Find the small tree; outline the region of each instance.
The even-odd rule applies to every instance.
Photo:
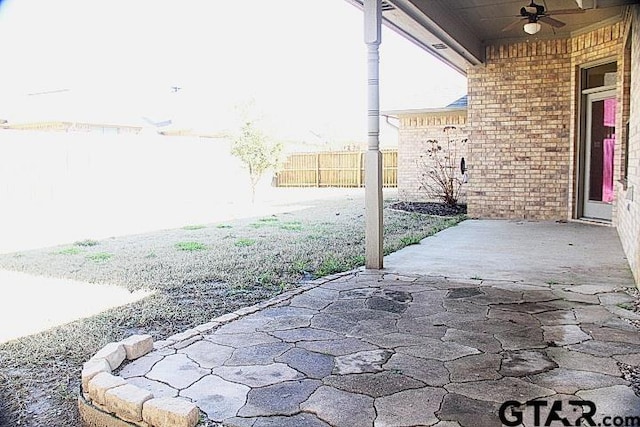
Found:
[[[254,203],[255,197],[256,187],[259,181],[266,171],[270,169],[274,169],[278,166],[283,147],[281,143],[271,141],[260,129],[256,128],[252,122],[248,121],[242,127],[239,135],[232,140],[231,154],[239,158],[248,170],[251,189],[251,199]]]
[[[425,190],[430,197],[440,200],[451,207],[457,204],[464,178],[464,166],[461,162],[460,152],[468,140],[457,132],[457,127],[449,126],[444,128],[445,141],[431,140],[426,141],[427,146],[425,152],[417,159],[418,167],[420,171],[419,181],[421,189]]]

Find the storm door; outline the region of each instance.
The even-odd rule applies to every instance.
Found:
[[[582,179],[582,218],[610,221],[612,217],[612,205],[614,198],[614,157],[616,142],[615,128],[617,103],[615,91],[603,91],[586,95],[585,109],[586,107],[583,150],[583,163],[584,167]]]

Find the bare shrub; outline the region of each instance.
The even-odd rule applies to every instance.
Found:
[[[457,204],[463,183],[466,182],[465,167],[461,162],[461,153],[468,140],[455,126],[448,126],[443,129],[444,136],[443,141],[432,139],[425,141],[425,150],[416,161],[418,165],[420,189],[426,191],[430,198],[440,200],[445,204],[453,206]]]

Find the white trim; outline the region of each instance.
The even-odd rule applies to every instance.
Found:
[[[587,95],[608,91],[614,91],[617,89],[617,85],[612,85],[608,86],[604,86],[596,87],[588,89],[584,89],[582,92],[583,95]]]

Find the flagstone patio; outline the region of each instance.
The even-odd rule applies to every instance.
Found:
[[[503,414],[514,425],[543,425],[555,400],[563,403],[552,411],[574,425],[584,411],[597,423],[605,417],[640,417],[640,400],[629,381],[622,376],[621,365],[640,366],[640,332],[632,322],[640,316],[622,308],[631,298],[623,289],[633,284],[630,274],[620,267],[614,275],[589,273],[585,280],[560,283],[547,279],[541,280],[521,272],[500,280],[489,277],[464,278],[464,268],[456,278],[401,272],[401,262],[396,260],[392,270],[377,272],[360,270],[318,280],[273,300],[156,343],[156,350],[124,366],[118,374],[132,384],[151,391],[155,397],[176,396],[191,400],[212,420],[226,426],[334,426],[501,426],[500,407],[506,401],[519,401],[523,407],[512,407]],[[604,243],[592,238],[610,229],[578,225],[540,224],[538,228],[551,227],[555,241],[570,237],[576,246],[610,244],[608,257],[617,257],[614,234]],[[464,224],[446,231],[465,235],[482,224]],[[580,256],[573,261],[576,270],[566,276],[579,280]],[[410,249],[428,251],[430,239]],[[593,401],[596,413],[589,414],[589,405],[580,401]],[[566,265],[572,257],[556,253]],[[518,424],[518,409],[525,414]]]

